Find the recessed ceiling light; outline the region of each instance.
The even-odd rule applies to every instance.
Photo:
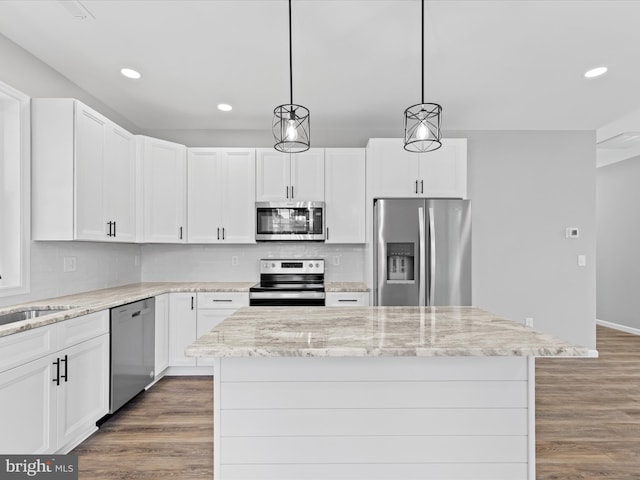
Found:
[[[218,104],[217,107],[219,110],[227,112],[232,110],[232,106],[228,104],[220,103],[222,104]]]
[[[604,66],[600,66],[589,70],[584,74],[585,78],[594,78],[600,76],[604,74],[608,71],[608,68]]]
[[[139,79],[141,78],[141,74],[137,71],[129,68],[122,68],[121,70],[121,74],[128,78],[135,79]]]

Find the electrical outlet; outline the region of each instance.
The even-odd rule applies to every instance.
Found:
[[[72,272],[76,271],[76,256],[66,257],[67,256],[63,257],[63,271],[66,272]]]
[[[332,262],[334,266],[339,266],[340,264],[340,256],[338,255],[336,255],[332,257]]]
[[[525,326],[531,328],[533,328],[533,318],[531,317],[526,317],[525,320]]]
[[[237,266],[239,264],[239,260],[238,256],[232,256],[231,258],[231,262],[232,266]]]

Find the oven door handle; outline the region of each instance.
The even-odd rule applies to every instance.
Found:
[[[326,293],[322,292],[256,292],[250,292],[249,299],[324,299]]]

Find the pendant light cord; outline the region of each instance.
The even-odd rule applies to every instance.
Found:
[[[290,104],[293,105],[293,86],[292,65],[292,22],[291,17],[292,19],[291,6],[291,0],[289,0],[289,45],[290,67]]]
[[[424,0],[422,0],[421,17],[421,45],[422,67],[422,72],[421,93],[421,100],[424,105]]]

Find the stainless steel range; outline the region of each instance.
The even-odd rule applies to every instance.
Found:
[[[324,276],[324,260],[320,259],[261,259],[260,264],[260,283],[250,288],[250,306],[325,306]]]

